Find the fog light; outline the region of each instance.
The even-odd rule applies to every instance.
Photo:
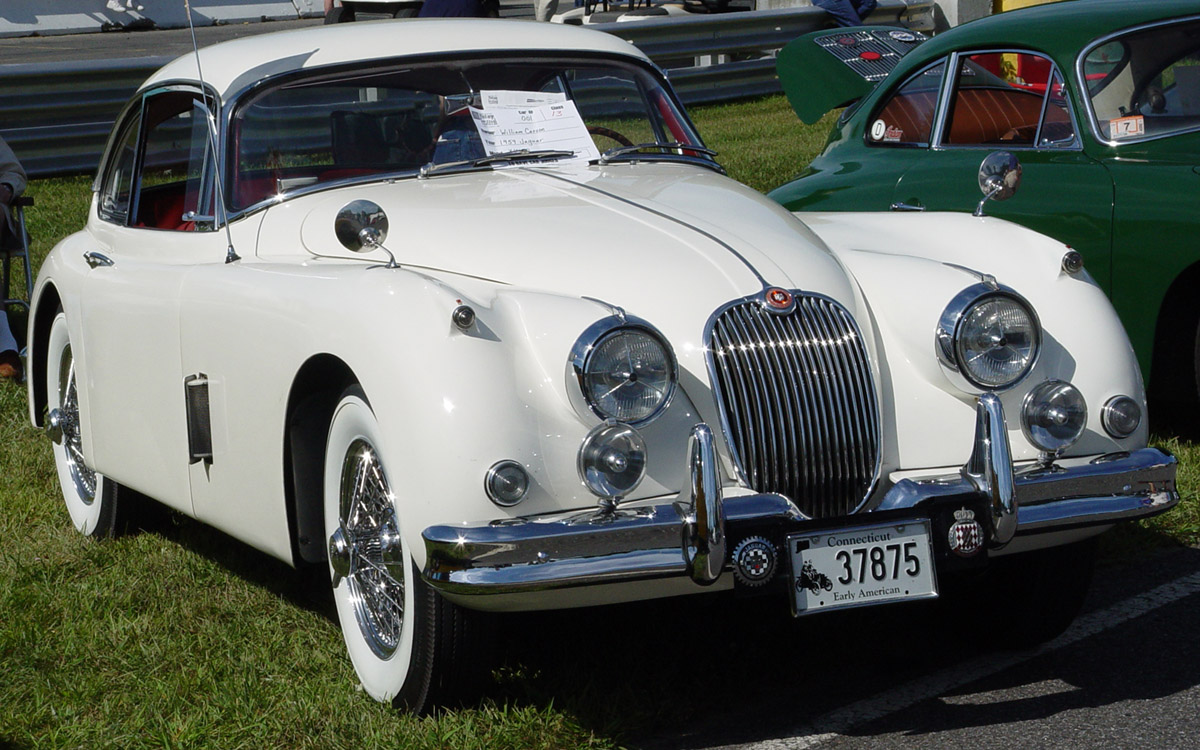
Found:
[[[1102,409],[1102,424],[1105,430],[1114,438],[1126,438],[1133,434],[1139,427],[1142,419],[1142,410],[1137,401],[1127,396],[1118,396],[1109,400]]]
[[[578,466],[580,476],[591,492],[602,498],[616,500],[627,495],[637,487],[644,475],[646,464],[646,442],[635,429],[623,423],[608,422],[592,430],[585,439],[579,451]]]
[[[510,460],[505,460],[497,463],[490,468],[485,479],[485,487],[488,497],[496,504],[505,507],[509,507],[517,504],[524,498],[529,486],[529,477],[524,468],[517,462]]]
[[[1034,446],[1047,453],[1058,454],[1075,443],[1082,435],[1087,423],[1087,408],[1083,395],[1076,387],[1063,381],[1049,380],[1035,387],[1025,398],[1022,410],[1022,428],[1025,435]]]

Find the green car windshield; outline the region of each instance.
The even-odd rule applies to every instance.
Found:
[[[1132,32],[1100,43],[1086,50],[1080,59],[1080,74],[1086,83],[1097,135],[1103,140],[1116,144],[1153,138],[1200,129],[1200,19],[1187,22],[1157,26]]]

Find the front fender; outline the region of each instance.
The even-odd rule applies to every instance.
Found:
[[[934,334],[942,312],[956,293],[980,281],[980,274],[987,274],[1023,295],[1033,306],[1043,327],[1043,346],[1035,368],[1026,379],[1000,396],[1009,419],[1009,437],[1015,460],[1036,459],[1037,451],[1023,435],[1018,417],[1024,397],[1033,386],[1050,378],[1073,382],[1083,393],[1090,410],[1086,435],[1069,451],[1073,456],[1142,448],[1148,439],[1145,424],[1130,438],[1115,441],[1101,428],[1100,409],[1109,398],[1123,394],[1145,402],[1137,361],[1111,304],[1086,272],[1073,275],[1062,270],[1062,258],[1070,249],[1049,238],[1005,221],[953,213],[797,214],[829,245],[859,283],[878,334],[888,377],[894,393],[900,465],[905,469],[960,464],[967,460],[976,393],[962,391],[946,375],[935,356]],[[946,440],[945,435],[965,436],[962,440]]]

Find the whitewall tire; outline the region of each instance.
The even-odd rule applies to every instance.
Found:
[[[416,713],[435,707],[463,686],[460,678],[474,665],[467,648],[469,630],[464,612],[444,600],[421,579],[403,535],[402,503],[395,494],[402,489],[392,482],[375,416],[361,388],[355,385],[344,392],[331,418],[324,461],[324,516],[334,600],[346,647],[364,690],[376,699]]]
[[[112,537],[124,530],[124,518],[120,508],[122,492],[120,486],[91,469],[84,460],[75,361],[69,334],[66,315],[60,311],[53,320],[47,343],[46,376],[47,407],[54,459],[63,497],[73,525],[83,534],[96,537]]]

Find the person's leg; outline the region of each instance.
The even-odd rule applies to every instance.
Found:
[[[19,347],[11,330],[7,313],[0,311],[0,352],[9,351],[17,351]]]
[[[823,8],[835,22],[838,26],[854,26],[861,25],[861,19],[850,0],[812,0],[813,5]]]
[[[556,14],[559,0],[534,0],[534,4],[535,20],[542,21],[549,21]]]
[[[855,7],[861,20],[865,21],[872,11],[876,8],[878,3],[877,0],[854,0]]]

